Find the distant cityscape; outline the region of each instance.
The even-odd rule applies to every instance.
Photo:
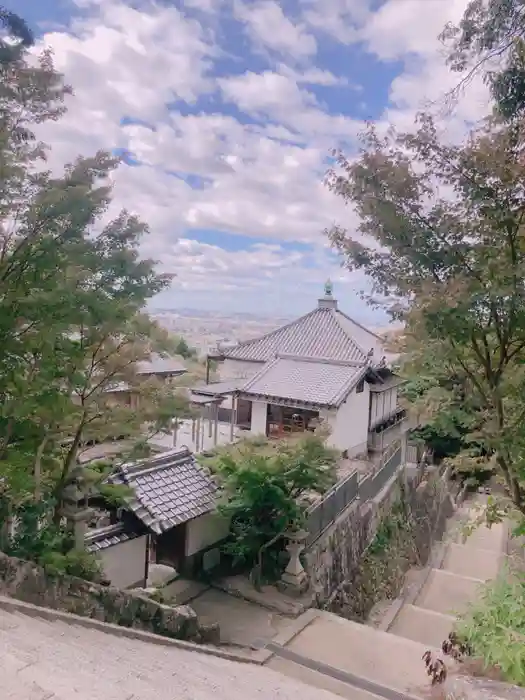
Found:
[[[232,344],[262,335],[289,322],[293,318],[280,316],[268,317],[247,313],[230,313],[224,316],[214,312],[182,308],[184,309],[155,311],[151,314],[158,323],[172,333],[183,336],[189,344],[197,349],[200,354],[204,355],[213,350],[220,344]]]
[[[248,313],[230,313],[226,315],[221,315],[213,311],[198,310],[187,308],[180,308],[153,311],[151,315],[162,326],[172,333],[183,336],[190,345],[196,348],[200,355],[205,355],[215,349],[219,345],[229,345],[265,334],[293,320],[296,317],[282,316],[265,316]],[[382,335],[391,330],[384,327],[380,328],[371,326],[370,330]]]

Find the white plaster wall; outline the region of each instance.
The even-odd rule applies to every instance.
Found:
[[[142,585],[144,580],[146,555],[147,536],[146,535],[117,544],[102,550],[98,554],[105,577],[110,580],[112,585],[118,588],[125,588],[138,584]]]
[[[328,440],[328,444],[340,451],[348,450],[349,456],[354,456],[363,452],[367,449],[370,392],[369,386],[365,381],[363,393],[356,393],[355,389],[350,393],[345,402],[336,410],[321,412],[321,417],[326,420],[332,430]]]
[[[261,401],[252,401],[252,407],[251,428],[250,432],[255,435],[265,435],[267,426],[267,402]]]
[[[250,362],[228,358],[220,363],[218,368],[220,380],[226,380],[238,378],[245,378],[247,379],[253,376],[256,372],[260,370],[264,363]]]
[[[223,408],[231,410],[233,407],[233,398],[230,394],[230,396],[225,396],[220,404],[221,408]]]
[[[216,513],[209,513],[187,522],[186,552],[186,556],[190,556],[224,539],[229,534],[229,524],[228,520]]]

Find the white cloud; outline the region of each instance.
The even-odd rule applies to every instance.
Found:
[[[317,44],[315,38],[306,29],[304,24],[296,23],[285,15],[279,3],[274,0],[261,0],[245,2],[241,0],[234,0],[233,7],[235,17],[245,24],[246,30],[256,48],[266,49],[272,51],[298,59],[309,57],[315,54],[317,50]]]
[[[312,28],[319,30],[343,43],[353,43],[359,39],[359,31],[370,16],[370,7],[373,0],[300,0],[303,10],[303,16],[305,20]]]
[[[446,68],[436,36],[447,20],[459,18],[467,0],[424,0],[425,10],[421,11],[422,0],[388,0],[379,7],[371,0],[298,0],[294,3],[263,0],[174,0],[169,4],[143,0],[76,0],[85,13],[67,29],[47,33],[41,42],[54,48],[57,67],[74,87],[76,95],[68,101],[69,111],[60,122],[43,125],[41,137],[53,146],[50,165],[57,168],[80,153],[88,155],[100,148],[128,148],[142,167],[122,166],[114,175],[114,202],[108,216],[124,206],[148,221],[152,232],[145,244],[145,251],[179,273],[172,291],[174,302],[198,292],[200,298],[253,307],[278,303],[281,294],[293,305],[317,292],[326,276],[343,276],[348,290],[361,284],[358,277],[342,273],[326,251],[323,229],[338,220],[354,231],[358,222],[353,211],[332,195],[322,183],[328,150],[342,143],[352,152],[363,121],[346,115],[359,113],[358,104],[376,97],[368,92],[375,79],[361,69],[357,74],[352,63],[337,65],[325,58],[326,49],[339,42],[345,50],[368,51],[380,62],[400,61],[404,68],[390,85],[390,100],[380,120],[411,129],[416,110],[441,97],[457,78]],[[274,241],[237,252],[191,240],[194,229],[209,229]],[[463,132],[465,120],[473,121],[486,112],[486,89],[476,84],[447,123],[456,136]],[[312,244],[313,252],[307,255],[280,245],[284,240]],[[132,117],[136,123],[121,124],[122,117]]]

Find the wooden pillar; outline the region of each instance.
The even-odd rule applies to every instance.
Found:
[[[205,421],[203,416],[201,427],[201,431],[200,450],[204,449],[205,428]]]
[[[230,441],[233,442],[234,438],[234,430],[237,420],[237,397],[233,395],[232,400],[231,422],[230,427]]]
[[[195,435],[196,423],[195,418],[192,418],[192,442],[195,442]]]
[[[215,412],[215,401],[214,403],[209,405],[208,408],[208,436],[210,439],[212,438],[213,424]]]
[[[199,449],[200,433],[201,433],[200,429],[201,423],[201,417],[199,416],[196,421],[196,429],[194,438],[195,450],[196,451],[200,450]]]
[[[214,440],[214,446],[217,446],[218,440],[218,428],[219,408],[219,404],[215,402],[215,411],[214,432],[213,442]]]
[[[176,417],[172,422],[173,432],[172,444],[175,449],[177,445],[178,421]]]

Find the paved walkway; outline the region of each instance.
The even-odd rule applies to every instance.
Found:
[[[506,524],[496,524],[491,529],[482,526],[464,542],[462,523],[476,513],[481,497],[459,509],[450,522],[442,558],[427,574],[426,579],[414,599],[401,606],[386,631],[349,621],[327,612],[310,611],[304,615],[305,623],[301,629],[301,617],[296,622],[296,634],[280,644],[272,644],[270,648],[276,655],[268,661],[269,666],[293,677],[301,677],[306,681],[353,700],[385,698],[392,700],[414,697],[423,697],[428,694],[429,682],[421,657],[428,648],[439,653],[442,642],[452,629],[456,614],[464,611],[468,603],[476,599],[480,584],[496,576],[505,556],[508,534]]]
[[[4,700],[289,700],[336,700],[335,696],[281,675],[270,669],[223,659],[203,653],[126,637],[104,629],[90,629],[62,619],[44,619],[14,611],[0,602],[0,697]]]

